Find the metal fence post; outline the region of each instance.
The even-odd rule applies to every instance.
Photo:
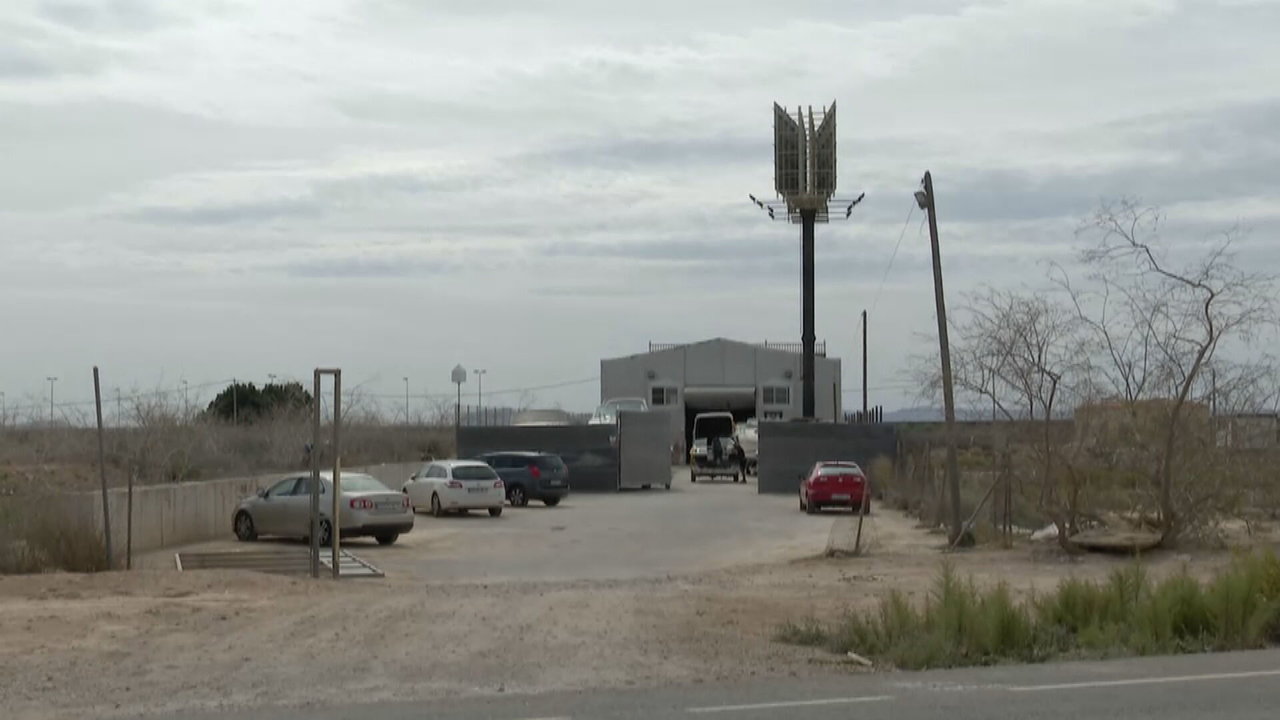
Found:
[[[340,468],[341,382],[341,370],[336,368],[333,372],[334,393],[333,414],[332,452],[333,456],[332,500],[331,523],[331,547],[332,577],[338,580],[340,573],[340,513],[341,505],[340,501],[341,491]]]
[[[311,468],[310,533],[311,576],[318,579],[320,570],[320,546],[319,542],[320,486],[319,461],[321,414],[321,370],[317,368],[314,372],[312,420],[312,441],[309,454]]]

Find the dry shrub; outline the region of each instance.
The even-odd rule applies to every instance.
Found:
[[[786,623],[775,636],[780,641],[827,648],[838,653],[856,652],[902,668],[916,669],[987,664],[1010,661],[1031,662],[1060,657],[1096,657],[1258,649],[1280,642],[1280,559],[1273,551],[1240,555],[1226,568],[1204,583],[1183,572],[1155,582],[1139,564],[1117,570],[1103,583],[1066,578],[1049,594],[1017,603],[1005,582],[983,590],[959,577],[944,563],[929,597],[918,607],[896,590],[881,600],[877,613],[852,612],[831,627],[813,620]]]
[[[0,503],[0,574],[49,572],[54,571],[81,572],[94,572],[107,569],[104,540],[92,524],[66,522],[64,516],[53,509],[56,505],[39,501],[37,496],[23,498],[7,498]]]

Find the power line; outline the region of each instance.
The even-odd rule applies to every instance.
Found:
[[[133,401],[148,398],[153,398],[182,393],[189,389],[203,389],[227,385],[231,384],[232,380],[220,380],[185,386],[181,384],[169,389],[160,389],[119,395],[120,401]],[[54,407],[64,409],[83,407],[91,407],[95,405],[95,401],[91,399],[58,402],[54,402]],[[41,410],[49,405],[45,402],[41,401],[24,405],[10,405],[8,409],[11,414],[24,411]],[[116,396],[112,395],[106,398],[114,402]]]
[[[898,252],[911,218],[916,208],[914,201],[910,204],[908,214],[905,220],[899,237],[889,260],[884,271],[878,288],[873,300],[871,307],[871,312],[874,312],[876,308],[888,275]]]
[[[492,395],[503,395],[548,390],[575,386],[599,381],[599,375],[590,377],[564,381],[543,385],[493,390],[485,389],[485,397]],[[443,392],[439,393],[410,394],[410,399],[455,399],[456,392]],[[404,393],[369,393],[362,396],[380,399],[404,399]]]
[[[876,391],[896,389],[904,389],[916,387],[918,383],[904,382],[902,383],[894,383],[875,386],[869,386],[867,389],[871,391]],[[842,388],[842,394],[851,393],[859,393],[863,390],[860,386],[855,388]]]

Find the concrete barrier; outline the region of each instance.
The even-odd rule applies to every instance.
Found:
[[[854,460],[866,468],[877,455],[892,458],[896,455],[897,434],[895,426],[887,424],[848,424],[793,422],[762,422],[759,429],[758,493],[796,493],[799,486],[798,476],[808,472],[815,462],[830,460]]]
[[[289,473],[266,473],[253,476],[135,487],[133,495],[132,548],[135,555],[147,551],[229,537],[232,532],[232,514],[240,501],[284,477],[306,473],[302,470]],[[61,522],[69,527],[91,527],[100,535],[103,530],[102,498],[100,491],[38,497],[6,498],[10,503],[39,502],[42,510],[62,517]],[[108,489],[108,503],[112,529],[113,551],[120,557],[124,556],[128,521],[128,488],[116,487]],[[371,474],[396,491],[422,463],[390,463],[346,470]]]

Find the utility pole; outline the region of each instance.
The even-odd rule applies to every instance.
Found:
[[[868,374],[867,359],[868,355],[867,342],[867,312],[864,308],[862,314],[862,412],[865,419],[868,412]]]
[[[182,382],[184,394],[184,411],[183,416],[185,423],[189,418],[189,382],[185,379],[180,382]]]
[[[233,377],[231,391],[232,389],[233,413],[233,425],[238,425],[238,409],[237,386],[237,380]]]
[[[119,387],[114,388],[117,409],[116,416],[116,423],[117,427],[122,427],[122,408],[121,391]]]
[[[1211,417],[1217,417],[1217,395],[1216,368],[1211,368],[1211,397],[1210,401]]]
[[[7,427],[7,405],[6,396],[4,392],[0,390],[0,428]]]
[[[926,171],[922,180],[923,189],[914,194],[919,207],[927,212],[930,235],[937,321],[938,329],[944,401],[945,433],[947,446],[946,455],[946,467],[950,504],[950,544],[955,547],[963,531],[955,432],[955,415],[952,372],[950,358],[949,343],[936,215],[936,206],[931,173]]]
[[[52,428],[54,422],[54,384],[59,379],[53,375],[46,378],[50,385],[49,400],[49,423]]]
[[[403,379],[405,386],[405,411],[406,425],[410,424],[409,395],[409,379],[406,375]]]

